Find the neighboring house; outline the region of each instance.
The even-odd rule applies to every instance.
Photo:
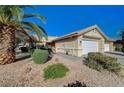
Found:
[[[38,41],[37,44],[42,45],[44,44],[42,43],[47,43],[48,44],[53,40],[59,37],[55,36],[48,36],[48,37],[47,41],[44,37],[39,41],[39,40],[37,35],[33,35],[36,39]]]
[[[48,38],[47,42],[51,42],[53,40],[59,38],[56,36],[48,36]]]
[[[56,46],[55,47],[56,52],[66,53],[67,54],[80,57],[81,56],[89,53],[90,52],[102,52],[100,53],[108,52],[112,52],[113,50],[113,41],[108,38],[100,29],[97,25],[96,25],[89,27],[85,29],[71,33],[67,35],[60,37],[52,41],[52,45]]]
[[[50,42],[55,39],[59,37],[55,36],[48,36],[48,40],[44,40],[47,42]],[[33,35],[37,40],[38,42],[39,40],[37,35]],[[42,43],[42,38],[41,41]],[[43,39],[45,39],[44,37]]]

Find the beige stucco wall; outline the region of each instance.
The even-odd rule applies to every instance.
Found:
[[[78,47],[77,43],[77,41],[78,43],[77,38],[73,38],[71,39],[67,39],[59,41],[58,40],[55,44],[56,50],[56,52],[66,53],[67,51],[69,55],[77,56],[78,55],[77,52]]]
[[[98,29],[94,29],[90,31],[83,35],[90,36],[100,38],[104,39],[97,30]]]
[[[109,46],[110,52],[114,51],[114,49],[113,42],[109,42]]]
[[[104,39],[102,39],[98,41],[99,47],[99,51],[100,53],[104,53]]]

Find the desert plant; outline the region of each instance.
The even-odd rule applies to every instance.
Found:
[[[102,66],[95,61],[91,59],[89,59],[85,62],[85,66],[86,64],[89,68],[96,69],[98,71],[100,71],[104,68]]]
[[[44,76],[45,80],[50,79],[60,78],[64,77],[69,70],[66,66],[60,63],[56,63],[58,64],[54,64],[50,65],[44,69]]]
[[[121,67],[119,63],[117,63],[117,58],[115,58],[101,54],[102,53],[88,53],[88,57],[86,62],[84,63],[91,68],[95,69],[99,71],[101,71],[103,69],[107,69],[109,71],[115,72],[116,73],[120,71],[121,69]]]
[[[0,32],[2,36],[1,35],[2,41],[0,43],[0,48],[2,55],[1,57],[0,55],[0,64],[4,64],[11,63],[15,61],[15,48],[16,44],[15,40],[16,36],[15,38],[15,33],[19,33],[17,34],[21,36],[20,37],[25,39],[29,38],[30,42],[31,42],[35,41],[32,39],[30,34],[29,31],[33,31],[34,32],[38,35],[39,39],[42,39],[42,37],[46,37],[47,35],[45,31],[42,27],[37,24],[30,21],[26,21],[25,19],[32,17],[36,17],[44,22],[45,20],[46,19],[42,16],[38,14],[29,14],[24,11],[25,8],[27,7],[29,8],[30,6],[16,6],[18,5],[13,6],[5,5],[7,6],[1,5],[0,8]]]
[[[31,55],[34,53],[35,49],[30,49],[28,50]]]
[[[124,54],[124,28],[122,28],[122,31],[121,29],[120,33],[121,41],[120,39],[122,46],[122,51]]]
[[[121,52],[122,52],[123,46],[122,44],[116,44],[115,46],[115,50]]]
[[[83,83],[79,81],[74,82],[67,84],[69,85],[64,85],[64,87],[87,87],[87,86],[83,81]]]
[[[37,64],[41,64],[46,62],[48,59],[48,55],[49,55],[47,50],[35,49],[32,55],[32,57],[33,61]]]
[[[121,71],[121,67],[120,64],[112,61],[110,61],[104,64],[104,68],[110,71],[117,73]]]
[[[104,57],[102,53],[96,53],[98,52],[94,53],[96,52],[92,52],[88,53],[88,58],[90,59],[97,60],[104,61]]]

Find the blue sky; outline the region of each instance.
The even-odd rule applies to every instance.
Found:
[[[44,24],[36,19],[32,18],[28,19],[41,25],[42,25],[47,32],[49,36],[61,36],[75,31],[78,30],[97,24],[107,36],[114,39],[117,38],[118,38],[118,34],[121,29],[124,28],[124,6],[83,6],[85,5],[79,6],[45,6],[41,5],[39,6],[35,6],[36,9],[34,10],[28,9],[24,10],[29,13],[33,12],[38,13],[46,17],[47,21],[46,24]]]

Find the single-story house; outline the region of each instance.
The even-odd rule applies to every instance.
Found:
[[[101,30],[97,25],[95,25],[90,27],[89,27],[85,29],[74,32],[61,37],[55,38],[57,39],[52,40],[52,45],[54,45],[56,53],[57,52],[59,52],[68,54],[73,56],[77,56],[80,57],[80,56],[88,54],[90,52],[98,52],[102,53],[107,52],[112,52],[113,50],[113,41],[108,38]]]

